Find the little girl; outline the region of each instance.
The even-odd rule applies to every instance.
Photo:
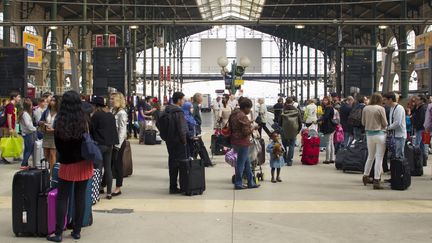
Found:
[[[271,154],[270,155],[270,159],[271,175],[272,176],[271,181],[272,183],[281,182],[280,175],[281,168],[284,164],[285,162],[283,157],[284,149],[280,141],[279,135],[277,132],[273,132],[272,134],[271,132],[270,139],[271,137],[270,143],[267,147],[266,151]],[[277,176],[275,180],[274,173],[277,168]]]

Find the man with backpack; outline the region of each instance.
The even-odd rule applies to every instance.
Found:
[[[364,136],[364,127],[362,124],[362,114],[363,108],[367,105],[365,104],[366,98],[367,97],[360,95],[357,98],[357,103],[354,107],[350,113],[348,117],[348,124],[352,126],[353,128],[353,138],[356,140],[361,140]]]
[[[177,194],[182,192],[177,186],[177,182],[179,174],[179,160],[186,159],[189,157],[188,153],[186,136],[188,131],[187,123],[184,117],[184,114],[181,108],[185,101],[184,99],[185,95],[181,92],[175,92],[172,98],[173,104],[169,104],[158,120],[157,125],[161,137],[166,143],[169,156],[168,160],[170,181],[169,194]]]
[[[301,115],[299,109],[294,106],[294,102],[292,98],[288,97],[285,104],[284,109],[281,115],[280,114],[279,124],[281,128],[281,133],[282,141],[283,145],[287,152],[286,160],[287,166],[291,166],[293,161],[294,151],[295,146],[296,142],[296,138],[301,129],[302,125]]]

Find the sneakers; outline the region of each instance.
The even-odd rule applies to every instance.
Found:
[[[373,179],[366,175],[364,175],[362,179],[364,186],[367,186],[367,184],[371,184],[373,183]]]

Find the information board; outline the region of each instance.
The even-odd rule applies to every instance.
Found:
[[[372,47],[350,47],[348,48],[344,48],[344,79],[343,86],[344,96],[351,95],[350,91],[352,87],[358,87],[361,95],[365,95],[369,96],[374,92],[375,76],[375,62],[376,48]]]

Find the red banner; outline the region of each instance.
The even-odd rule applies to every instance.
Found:
[[[159,80],[162,81],[164,80],[164,67],[162,66],[160,66],[159,75]]]
[[[103,45],[103,35],[95,35],[95,47],[102,47]]]
[[[171,81],[171,73],[170,66],[167,66],[166,75],[166,79],[167,81]]]
[[[116,43],[117,39],[117,36],[114,34],[110,34],[109,37],[109,47],[116,47],[117,45],[117,41]]]

